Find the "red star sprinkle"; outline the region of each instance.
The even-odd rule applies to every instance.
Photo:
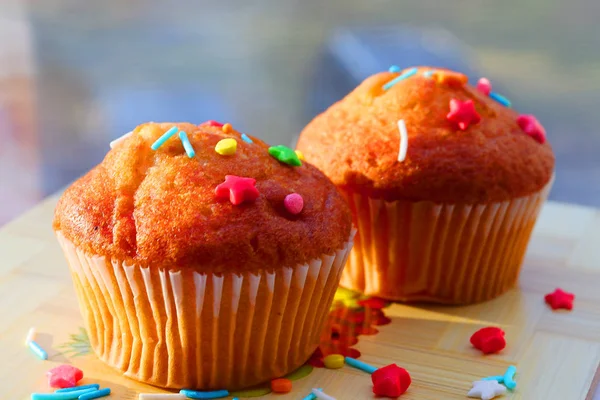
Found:
[[[218,185],[215,191],[217,198],[222,199],[226,199],[228,198],[233,205],[238,205],[244,202],[251,202],[257,199],[259,195],[259,193],[255,186],[256,180],[252,178],[247,178],[230,175],[225,176],[225,182]]]
[[[457,99],[450,99],[450,111],[446,117],[449,121],[454,123],[458,125],[459,129],[466,130],[470,124],[475,124],[479,122],[481,118],[475,109],[473,100],[468,100],[463,102]]]
[[[538,120],[532,115],[520,115],[517,119],[517,123],[524,133],[525,133],[533,138],[537,141],[542,144],[546,141],[546,132],[544,128]]]
[[[574,294],[566,292],[559,288],[558,288],[553,292],[545,295],[545,301],[553,310],[562,309],[572,310],[573,306],[573,302],[575,298]]]
[[[83,378],[83,372],[79,369],[70,365],[65,364],[51,369],[47,373],[49,386],[55,388],[68,388],[76,386],[77,382]]]
[[[492,87],[491,82],[486,78],[480,78],[476,86],[477,90],[487,96],[491,93]]]
[[[486,327],[477,331],[471,336],[470,341],[473,346],[485,354],[497,353],[506,347],[506,342],[504,337],[505,333],[503,330],[497,327]]]
[[[397,397],[406,392],[411,383],[411,378],[409,373],[404,369],[395,364],[391,364],[384,367],[377,369],[371,376],[373,384],[373,393],[378,396]]]

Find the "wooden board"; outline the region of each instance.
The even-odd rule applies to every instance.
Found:
[[[376,366],[397,363],[410,371],[414,383],[402,399],[464,399],[472,381],[485,376],[502,374],[508,365],[515,364],[518,369],[518,389],[503,398],[532,400],[543,399],[572,400],[593,398],[592,386],[600,361],[600,210],[549,202],[544,209],[528,251],[519,287],[492,302],[466,307],[412,306],[395,304],[385,309],[385,314],[392,319],[390,324],[378,327],[379,333],[361,337],[354,347],[362,352],[362,360]],[[85,382],[96,382],[113,389],[112,399],[136,399],[139,392],[160,392],[160,390],[125,378],[100,362],[93,355],[75,356],[72,351],[79,349],[69,336],[78,333],[82,323],[66,263],[51,230],[51,220],[56,198],[51,198],[0,230],[0,352],[3,356],[0,365],[0,399],[28,399],[31,392],[49,391],[44,373],[53,366],[68,362],[85,370]],[[315,369],[310,375],[294,382],[294,391],[286,395],[268,395],[262,398],[301,399],[315,386],[338,399],[372,399],[370,376],[360,371],[346,367],[340,370]],[[500,355],[484,356],[470,347],[468,339],[477,328],[491,324],[503,326],[507,334],[508,347]],[[573,312],[553,312],[544,304],[543,295],[558,286],[575,293],[577,297]],[[49,361],[39,361],[24,345],[26,331],[35,325],[40,333],[39,340],[51,355]],[[70,352],[57,348],[71,340]]]

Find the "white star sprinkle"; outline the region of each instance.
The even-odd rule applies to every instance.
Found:
[[[494,398],[499,395],[506,393],[506,387],[500,384],[495,380],[482,380],[473,382],[473,388],[468,392],[467,396],[474,398],[478,397],[483,400],[490,400]]]

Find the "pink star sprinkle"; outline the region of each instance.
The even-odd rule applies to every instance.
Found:
[[[574,294],[566,292],[559,288],[558,288],[553,292],[545,295],[545,301],[553,310],[562,309],[572,310],[573,306],[573,303],[575,296]]]
[[[446,117],[449,121],[454,123],[458,126],[460,130],[466,130],[470,124],[476,124],[480,122],[481,118],[475,109],[473,100],[468,100],[463,102],[457,99],[450,99],[450,111]]]
[[[487,96],[491,93],[492,87],[491,83],[488,79],[483,77],[484,78],[480,78],[476,86],[477,90]]]
[[[533,138],[541,144],[543,144],[546,140],[546,132],[544,128],[538,120],[532,115],[520,115],[517,119],[517,123],[524,133]]]
[[[70,365],[65,364],[51,369],[47,373],[49,386],[55,388],[68,388],[76,386],[77,382],[83,378],[83,372],[79,369]]]
[[[251,202],[255,200],[259,197],[259,193],[255,186],[256,180],[252,178],[247,178],[230,175],[226,175],[225,181],[217,186],[215,191],[217,198],[224,199],[228,198],[233,205],[238,205],[244,202]]]

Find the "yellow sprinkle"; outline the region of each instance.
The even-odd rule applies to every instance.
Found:
[[[236,153],[237,147],[237,143],[235,139],[231,138],[227,138],[219,141],[215,147],[215,151],[220,154],[223,155],[232,155]]]
[[[326,356],[324,359],[324,364],[326,368],[331,369],[338,369],[343,367],[344,365],[344,358],[342,355],[338,354],[333,354]]]
[[[229,133],[232,132],[233,129],[231,124],[229,123],[225,123],[222,127],[222,131],[225,133]]]
[[[302,152],[298,150],[295,151],[295,152],[298,158],[302,161],[306,160],[305,159],[304,156]]]

